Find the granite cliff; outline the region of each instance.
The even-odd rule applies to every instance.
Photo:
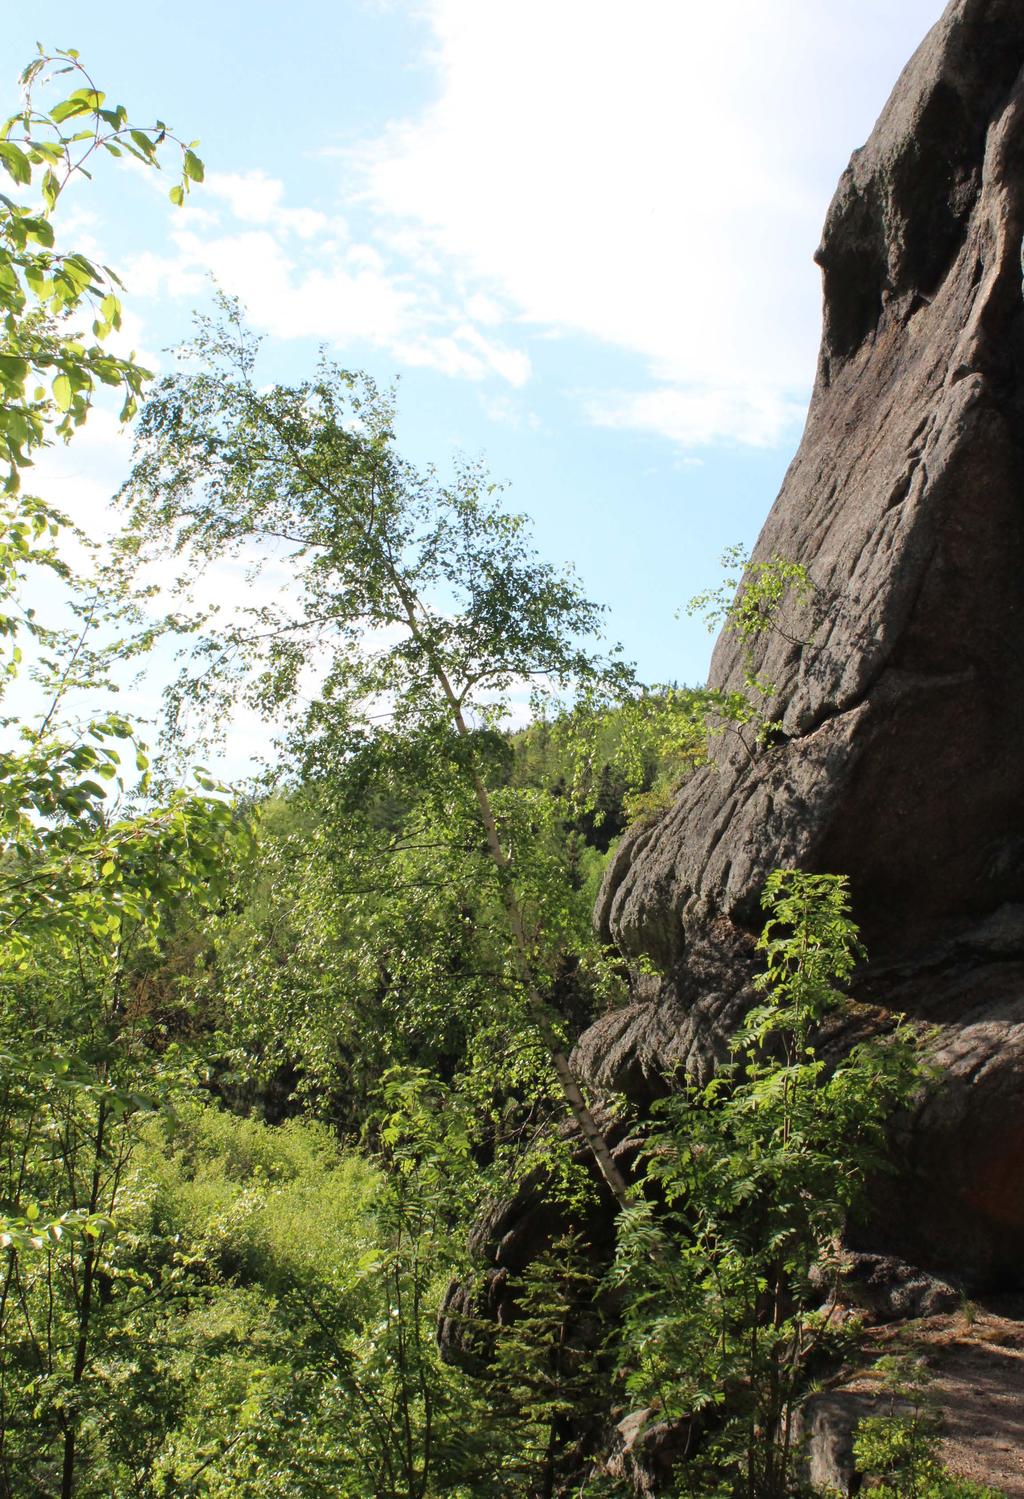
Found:
[[[753,555],[799,561],[815,587],[809,604],[790,596],[771,628],[748,645],[725,631],[714,652],[710,686],[741,691],[750,669],[774,686],[770,714],[780,725],[763,748],[727,732],[664,816],[625,835],[606,877],[597,915],[604,934],[629,958],[652,958],[662,977],[581,1037],[575,1060],[591,1084],[645,1102],[681,1064],[697,1075],[710,1069],[749,1000],[761,886],[776,865],[848,873],[871,963],[854,988],[879,1013],[898,1010],[938,1028],[934,1051],[945,1076],[905,1133],[901,1188],[877,1215],[873,1234],[908,1258],[980,1285],[1020,1277],[1024,1242],[1024,311],[1020,245],[1024,231],[1024,7],[1016,0],[954,0],[904,71],[867,144],[855,153],[832,201],[816,258],[824,275],[823,339],[806,431]]]

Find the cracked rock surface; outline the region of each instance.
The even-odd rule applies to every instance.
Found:
[[[847,873],[871,962],[856,997],[936,1024],[945,1079],[907,1131],[903,1178],[878,1215],[885,1248],[980,1283],[1018,1277],[1024,1243],[1024,305],[1021,294],[1021,244],[1024,233],[1024,7],[1019,0],[953,0],[903,73],[867,144],[855,153],[830,206],[818,255],[824,282],[823,340],[806,432],[753,555],[802,562],[815,588],[809,603],[788,599],[771,630],[748,647],[726,632],[714,650],[710,686],[741,691],[750,671],[775,686],[769,712],[780,728],[765,749],[725,732],[666,814],[625,836],[607,872],[596,919],[628,958],[652,958],[664,978],[639,990],[633,1006],[599,1020],[579,1041],[575,1063],[596,1087],[619,1087],[644,1105],[679,1066],[706,1076],[749,1002],[762,885],[776,866]]]

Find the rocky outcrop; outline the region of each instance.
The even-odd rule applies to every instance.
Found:
[[[668,813],[624,837],[605,880],[598,913],[603,932],[629,957],[653,958],[664,979],[583,1035],[575,1059],[591,1082],[646,1102],[681,1064],[698,1076],[710,1070],[749,1001],[761,888],[775,866],[847,872],[872,965],[858,983],[858,997],[936,1025],[945,1078],[908,1131],[904,1177],[879,1216],[888,1249],[980,1282],[1021,1276],[1024,1235],[1024,327],[1020,258],[1024,219],[1024,9],[1019,0],[954,0],[903,73],[868,143],[852,157],[830,208],[817,258],[824,275],[824,330],[806,433],[754,553],[803,563],[815,588],[809,605],[788,599],[771,629],[748,646],[726,631],[714,651],[710,686],[740,692],[750,672],[774,685],[772,743],[762,747],[725,732]]]
[[[679,1468],[699,1447],[703,1426],[699,1415],[659,1420],[656,1410],[646,1408],[631,1413],[616,1424],[610,1445],[610,1452],[601,1470],[604,1476],[626,1486],[626,1491],[640,1499],[654,1499],[665,1492]]]
[[[858,1491],[860,1477],[854,1455],[855,1436],[861,1422],[874,1416],[904,1414],[902,1407],[874,1392],[838,1390],[816,1394],[806,1401],[795,1417],[793,1435],[794,1445],[803,1455],[803,1478],[814,1492],[847,1495]]]
[[[843,1256],[838,1292],[840,1302],[847,1308],[854,1308],[874,1324],[917,1319],[951,1312],[959,1307],[963,1298],[959,1289],[893,1256],[848,1252]],[[822,1266],[812,1272],[812,1281],[826,1302],[833,1292],[832,1266]]]

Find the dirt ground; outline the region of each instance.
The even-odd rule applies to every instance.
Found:
[[[1000,1490],[1013,1499],[1024,1499],[1024,1297],[971,1304],[953,1315],[928,1318],[897,1326],[879,1327],[869,1336],[873,1350],[880,1354],[901,1349],[922,1354],[933,1377],[927,1390],[941,1412],[943,1424],[942,1456],[951,1473]]]

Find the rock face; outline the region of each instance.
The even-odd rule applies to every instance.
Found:
[[[1020,1277],[1024,1251],[1024,305],[1021,294],[1021,243],[1024,232],[1024,7],[1019,0],[954,0],[904,71],[868,143],[853,155],[830,208],[817,258],[824,278],[824,331],[805,435],[754,553],[803,563],[816,589],[808,606],[790,599],[746,660],[744,643],[725,632],[714,652],[710,686],[742,691],[749,669],[775,686],[769,710],[781,727],[764,749],[727,732],[661,820],[626,835],[608,873],[597,913],[603,931],[629,957],[652,957],[664,978],[582,1037],[576,1063],[595,1086],[621,1087],[642,1104],[681,1063],[700,1075],[712,1066],[749,999],[761,887],[774,866],[846,872],[871,960],[857,996],[939,1025],[938,1053],[947,1075],[908,1132],[904,1178],[883,1215],[885,1248],[979,1282]]]

